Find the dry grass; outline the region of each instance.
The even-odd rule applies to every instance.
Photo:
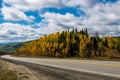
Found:
[[[21,80],[19,79],[18,79],[17,74],[16,76],[15,72],[9,70],[8,71],[4,65],[3,67],[3,62],[2,61],[4,60],[0,59],[0,80]]]
[[[11,71],[7,71],[3,70],[0,69],[0,80],[18,80],[18,79],[15,73]]]

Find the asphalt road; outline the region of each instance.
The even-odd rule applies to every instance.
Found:
[[[49,66],[51,67],[64,69],[71,70],[79,72],[83,72],[92,74],[101,75],[108,77],[114,77],[118,79],[119,80],[120,80],[120,62],[110,61],[104,61],[88,60],[76,60],[60,59],[52,59],[36,58],[29,58],[17,57],[13,57],[9,55],[5,55],[0,57],[2,57],[2,58],[10,60],[19,61],[24,62],[31,63],[39,65]],[[111,80],[113,80],[112,78]]]

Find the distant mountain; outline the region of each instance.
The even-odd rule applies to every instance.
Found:
[[[20,42],[18,43],[0,43],[0,52],[13,52],[18,48],[22,46],[26,43],[28,42]]]
[[[0,43],[0,52],[13,52],[18,48],[26,44],[26,43],[33,42],[31,41],[27,41],[25,42],[17,42],[5,43]],[[38,41],[36,40],[38,39],[34,40],[34,41]]]
[[[116,36],[112,38],[116,38],[120,39],[120,36]]]
[[[0,43],[0,46],[4,46],[12,44],[16,44],[16,42],[11,42],[13,43]]]

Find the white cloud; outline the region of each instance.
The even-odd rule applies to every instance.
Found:
[[[73,7],[77,6],[86,7],[91,7],[97,3],[97,0],[15,0],[17,1],[13,0],[3,0],[3,3],[6,4],[7,4],[17,9],[26,11],[31,10],[39,10],[43,8],[50,8],[48,7],[60,8],[66,6]]]
[[[93,34],[97,31],[98,31],[101,36],[107,35],[108,37],[108,35],[111,36],[119,36],[120,34],[120,26],[118,25],[98,25],[96,26],[87,26],[87,28],[88,28],[90,33]]]
[[[1,12],[5,20],[10,20],[19,21],[20,20],[31,21],[32,19],[28,17],[24,14],[25,13],[21,11],[11,7],[7,7],[5,6],[1,8]]]
[[[86,17],[84,16],[80,19],[82,19],[84,24],[93,25],[115,25],[116,24],[117,25],[118,24],[119,26],[120,22],[120,15],[119,17],[120,13],[120,9],[119,4],[120,6],[120,0],[115,3],[105,3],[107,4],[98,3],[94,6],[92,7],[94,8],[83,8],[81,9],[85,11],[83,12],[85,12],[87,16]]]
[[[36,39],[40,37],[41,36],[43,35],[39,32],[37,32],[37,29],[35,29],[28,25],[29,26],[25,25],[16,24],[8,23],[3,23],[1,24],[0,25],[0,43],[3,43],[3,41],[8,42],[18,42],[30,40]]]
[[[50,33],[58,31],[66,30],[70,30],[74,27],[79,29],[78,30],[85,28],[87,28],[90,33],[91,34],[93,35],[97,30],[100,34],[101,35],[106,35],[115,36],[119,36],[120,34],[120,26],[118,25],[96,25],[98,24],[94,25],[86,25],[87,23],[84,25],[84,24],[82,25],[83,22],[80,17],[75,17],[73,14],[67,13],[64,15],[59,14],[57,13],[58,14],[54,13],[50,13],[48,12],[40,16],[44,17],[43,23],[45,20],[45,24],[48,23],[47,25],[43,25],[46,27],[42,27],[44,28],[40,30],[42,30],[41,32],[43,31],[44,34],[45,32],[49,34]]]
[[[33,16],[28,16],[30,20],[35,20],[35,17]]]
[[[52,32],[56,32],[54,31],[58,32],[56,31],[66,30],[73,29],[71,28],[76,27],[82,25],[79,20],[79,18],[75,17],[73,14],[67,13],[64,15],[57,13],[58,14],[54,13],[47,12],[44,14],[39,16],[45,17],[44,18],[44,20],[40,23],[44,24],[43,23],[47,24],[46,23],[48,24],[44,26],[47,26],[44,28],[49,29],[45,31],[49,31],[50,30]]]
[[[73,7],[78,6],[87,7],[91,7],[97,3],[97,0],[15,0],[17,1],[11,0],[3,0],[4,5],[5,4],[8,4],[17,9],[22,10],[28,10],[26,11],[31,10],[39,10],[43,8],[47,8],[51,7],[58,8],[66,6]]]
[[[86,7],[90,7],[94,6],[97,2],[97,0],[63,0],[63,4],[67,6],[73,7],[77,6]]]
[[[3,0],[4,4],[8,4],[17,9],[22,10],[40,10],[42,8],[55,7],[59,8],[61,5],[60,0]]]

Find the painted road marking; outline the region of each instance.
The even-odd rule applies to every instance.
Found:
[[[102,66],[107,66],[116,67],[120,67],[120,64],[107,64],[109,63],[105,64],[100,63],[102,64],[94,62],[78,62],[76,63],[85,64],[89,64]]]

